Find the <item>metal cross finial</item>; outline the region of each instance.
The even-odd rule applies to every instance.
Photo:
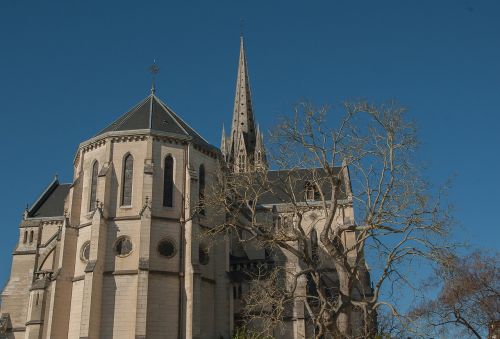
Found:
[[[244,19],[242,18],[240,18],[240,37],[243,37],[244,23]]]
[[[150,67],[149,70],[152,75],[152,81],[151,94],[155,94],[155,84],[156,76],[159,72],[160,69],[156,63],[156,60],[154,59],[153,63]]]

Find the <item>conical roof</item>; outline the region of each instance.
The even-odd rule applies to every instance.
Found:
[[[96,136],[109,132],[119,131],[148,130],[166,133],[174,137],[179,137],[183,139],[187,137],[193,140],[194,143],[213,148],[205,139],[186,123],[174,112],[167,106],[153,93],[152,93],[129,111],[120,117],[104,129],[99,132]]]

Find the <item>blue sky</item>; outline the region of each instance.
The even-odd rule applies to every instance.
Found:
[[[364,98],[378,102],[394,99],[410,108],[410,116],[419,125],[422,144],[419,157],[427,166],[426,176],[438,186],[454,175],[450,199],[455,207],[455,216],[460,223],[455,236],[476,246],[499,249],[500,229],[497,213],[500,185],[499,131],[500,117],[498,101],[500,88],[500,2],[463,0],[435,1],[176,1],[45,1],[1,0],[0,8],[0,124],[4,141],[0,169],[0,230],[0,288],[9,276],[12,251],[17,240],[19,222],[25,205],[33,202],[57,173],[63,182],[71,182],[72,161],[79,142],[89,138],[148,94],[150,85],[149,66],[155,58],[161,67],[157,95],[212,143],[219,145],[221,124],[229,125],[233,102],[239,44],[240,18],[244,18],[244,28],[256,118],[263,129],[270,128],[278,115],[288,114],[295,103],[307,98],[317,104],[333,104],[343,100]]]

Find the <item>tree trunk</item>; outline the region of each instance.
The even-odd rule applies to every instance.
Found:
[[[337,328],[341,335],[346,337],[350,336],[351,332],[351,307],[350,303],[352,290],[348,273],[345,269],[342,264],[336,264],[336,270],[338,275],[339,283],[339,290],[342,299],[342,303],[346,303],[341,309],[338,315],[337,320]]]

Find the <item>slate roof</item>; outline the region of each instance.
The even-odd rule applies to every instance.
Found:
[[[174,112],[167,106],[153,93],[97,134],[96,136],[103,134],[107,132],[118,131],[147,130],[162,132],[170,134],[174,137],[186,138],[187,137],[192,139],[194,143],[203,146],[214,148],[214,146],[210,145],[205,139],[186,123]]]
[[[305,202],[305,188],[308,182],[314,182],[321,187],[326,199],[330,201],[331,195],[331,189],[327,175],[323,168],[315,168],[311,169],[276,170],[273,170],[268,171],[266,180],[270,185],[269,191],[262,195],[258,202],[263,205],[286,203],[292,202],[290,196],[292,192],[290,189],[289,180],[293,183],[293,194],[298,202]],[[342,184],[341,189],[341,193],[338,199],[343,200],[347,198],[345,183],[341,175]],[[334,169],[336,174],[338,174],[342,167],[335,167]]]
[[[32,206],[28,210],[28,217],[32,218],[51,217],[64,216],[64,202],[69,191],[71,184],[60,184],[56,177],[49,185],[46,189]]]
[[[330,186],[327,180],[326,174],[323,169],[295,169],[291,170],[284,170],[268,171],[268,180],[272,186],[272,191],[262,196],[259,202],[261,204],[269,204],[286,203],[291,202],[290,193],[290,186],[287,184],[290,180],[294,183],[293,188],[293,193],[298,202],[305,202],[305,188],[308,182],[314,182],[321,186],[323,192],[328,201],[331,197]],[[346,199],[345,188],[342,181],[341,195],[338,199]],[[335,168],[336,173],[340,172],[340,167]]]

